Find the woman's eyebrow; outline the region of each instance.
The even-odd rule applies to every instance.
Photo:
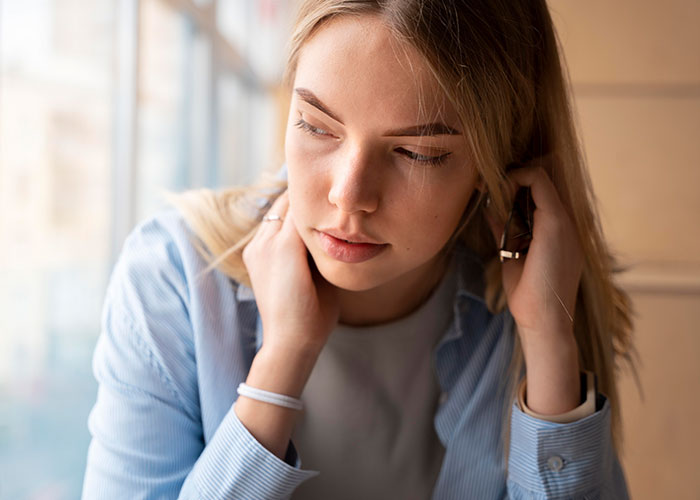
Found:
[[[422,124],[401,129],[393,130],[387,132],[383,135],[391,137],[414,136],[425,136],[448,135],[463,135],[460,131],[440,122],[436,122],[434,123]]]
[[[342,120],[334,113],[327,108],[314,93],[307,89],[303,88],[294,88],[295,92],[299,97],[301,99],[312,106],[316,108],[336,121],[343,124]]]
[[[426,136],[447,135],[463,135],[460,131],[440,122],[433,122],[435,123],[422,124],[399,129],[390,130],[383,134],[386,137]],[[313,92],[305,88],[295,88],[294,90],[301,100],[316,108],[339,123],[344,124],[342,120],[324,104],[321,101]]]

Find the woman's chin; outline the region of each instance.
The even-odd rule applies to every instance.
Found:
[[[314,259],[319,272],[324,279],[337,288],[349,291],[360,292],[370,290],[381,285],[387,281],[382,275],[368,266],[364,266],[360,264],[349,264],[332,260],[326,257],[321,261]]]

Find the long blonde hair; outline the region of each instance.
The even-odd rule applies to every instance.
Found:
[[[488,190],[495,211],[504,220],[507,212],[505,165],[537,163],[545,167],[575,225],[586,257],[577,297],[574,331],[580,354],[580,366],[597,374],[600,392],[606,394],[612,408],[612,436],[619,454],[622,441],[618,392],[616,382],[616,360],[624,360],[634,370],[632,340],[631,304],[627,295],[613,282],[614,260],[603,238],[593,192],[575,132],[568,93],[568,79],[545,0],[305,0],[301,4],[292,39],[285,81],[291,85],[301,48],[320,26],[337,16],[379,15],[398,38],[411,44],[423,54],[431,71],[458,112],[478,170]],[[266,173],[256,185],[250,187],[189,191],[172,199],[201,241],[200,249],[210,262],[209,269],[216,268],[241,283],[250,284],[242,258],[242,250],[251,239],[264,212],[287,184]],[[506,306],[495,242],[484,220],[480,193],[474,193],[456,235],[480,255],[486,264],[486,298],[490,311],[497,312]],[[507,416],[523,366],[522,351],[516,334],[504,412]],[[508,430],[505,424],[504,439],[507,454]]]

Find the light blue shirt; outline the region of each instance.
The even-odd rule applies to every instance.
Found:
[[[87,424],[93,437],[88,453],[83,499],[261,499],[288,498],[299,484],[323,472],[306,470],[291,441],[284,461],[263,447],[243,426],[232,407],[238,384],[245,380],[261,340],[257,309],[251,290],[217,271],[196,278],[207,265],[190,241],[195,237],[177,211],[167,210],[140,224],[129,236],[111,276],[104,304],[101,333],[94,354],[93,369],[100,388]],[[602,394],[597,412],[574,423],[558,424],[529,417],[513,402],[508,465],[504,461],[501,431],[504,417],[505,380],[513,347],[513,319],[507,310],[492,316],[482,299],[483,277],[475,259],[466,252],[460,264],[454,307],[455,318],[433,351],[437,379],[443,394],[434,418],[434,429],[446,450],[432,499],[518,499],[531,498],[628,499],[624,475],[613,449],[610,433],[610,405]]]

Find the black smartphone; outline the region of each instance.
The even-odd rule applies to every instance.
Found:
[[[534,215],[534,211],[535,207],[529,187],[520,187],[516,193],[512,208],[506,221],[500,243],[499,253],[499,257],[502,262],[509,259],[517,259],[527,253],[533,235]]]

